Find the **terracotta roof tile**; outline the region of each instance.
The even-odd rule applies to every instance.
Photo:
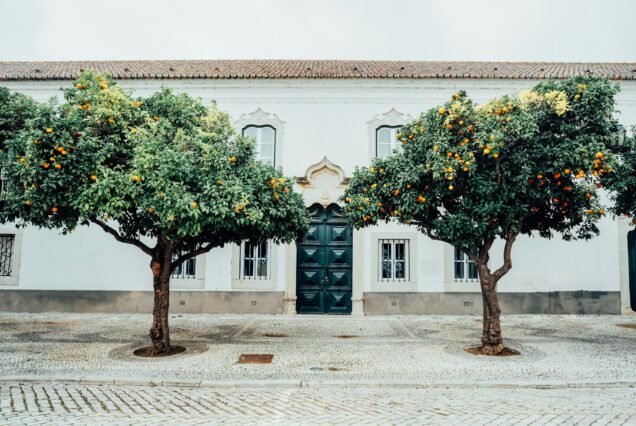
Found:
[[[390,79],[466,78],[523,79],[566,78],[571,76],[590,73],[616,80],[636,80],[636,63],[572,63],[540,62],[446,62],[424,61],[365,61],[343,60],[159,60],[155,61],[79,61],[57,62],[0,62],[0,80],[61,80],[74,79],[84,68],[112,74],[116,79],[185,79],[189,78],[208,79],[338,79],[363,78]]]

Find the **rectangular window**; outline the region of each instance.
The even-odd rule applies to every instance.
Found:
[[[13,261],[14,251],[15,235],[7,234],[2,234],[0,237],[0,277],[9,277],[13,276]]]
[[[401,143],[398,141],[397,136],[400,127],[382,126],[376,129],[376,157],[383,158],[387,157],[397,148],[401,147]]]
[[[177,279],[196,279],[196,257],[188,259],[178,266],[176,267],[171,276],[172,278]]]
[[[458,248],[454,248],[454,277],[455,281],[473,281],[478,279],[478,272],[476,266],[473,261],[470,260],[467,255]]]
[[[241,269],[240,278],[248,280],[266,280],[270,278],[270,249],[268,241],[264,241],[256,244],[253,243],[245,242],[241,245],[240,259]]]
[[[275,128],[269,125],[261,126],[250,125],[243,128],[243,135],[255,139],[256,143],[256,157],[263,162],[270,165],[275,165],[276,132]]]
[[[409,240],[401,239],[383,239],[379,241],[379,281],[386,282],[409,282]]]

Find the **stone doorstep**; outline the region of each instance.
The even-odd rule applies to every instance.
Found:
[[[517,388],[540,389],[591,388],[631,388],[636,387],[636,381],[621,381],[613,382],[601,381],[569,382],[556,380],[552,381],[528,382],[477,382],[471,383],[449,382],[386,381],[363,380],[355,381],[340,380],[336,381],[306,380],[246,380],[228,381],[175,379],[169,380],[162,380],[142,378],[131,378],[87,377],[76,378],[45,376],[6,376],[0,378],[0,385],[27,384],[52,384],[98,386],[104,385],[131,386],[207,388],[300,388],[375,388],[379,387],[386,388]]]

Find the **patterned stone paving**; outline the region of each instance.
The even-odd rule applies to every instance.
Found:
[[[241,389],[188,388],[104,385],[100,386],[20,384],[0,385],[0,424],[20,425],[53,424],[110,424],[157,424],[164,421],[173,424],[361,424],[488,424],[613,425],[636,424],[636,388],[579,388],[573,389],[477,388],[357,388],[351,389],[323,388]]]

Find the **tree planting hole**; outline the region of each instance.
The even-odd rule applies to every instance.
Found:
[[[498,354],[494,354],[484,353],[482,346],[477,346],[473,347],[465,348],[465,351],[473,355],[478,355],[498,357],[517,356],[522,354],[518,351],[510,348],[504,347],[503,352]]]
[[[286,334],[280,333],[263,333],[264,338],[265,337],[278,338],[290,337]]]
[[[153,346],[149,346],[147,347],[137,349],[133,352],[135,356],[144,357],[156,358],[161,357],[166,357],[180,354],[186,351],[186,348],[181,346],[171,346],[170,351],[161,353],[152,356],[152,352]]]
[[[334,336],[334,337],[342,339],[350,339],[359,337],[360,336],[352,335],[336,335],[338,336]]]

